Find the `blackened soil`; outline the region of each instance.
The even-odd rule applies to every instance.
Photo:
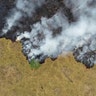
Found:
[[[74,18],[71,12],[71,9],[68,8],[64,5],[63,0],[46,0],[45,4],[41,6],[42,7],[36,9],[36,11],[33,15],[33,16],[29,18],[30,17],[22,17],[22,18],[19,22],[21,26],[13,26],[13,27],[10,31],[9,29],[8,35],[7,33],[4,37],[8,38],[6,39],[11,39],[13,42],[15,39],[15,32],[19,30],[20,32],[29,31],[31,30],[30,24],[31,25],[39,21],[40,21],[40,20],[42,16],[45,17],[49,18],[53,16],[58,10],[62,10],[62,11],[66,16],[68,18],[69,22],[73,22],[74,20]],[[15,0],[4,0],[2,1],[0,0],[0,21],[1,21],[0,25],[0,29],[1,31],[4,26],[6,17],[8,17],[8,14],[9,16],[11,10],[14,6],[15,2]]]
[[[15,1],[14,3],[14,0],[0,0],[0,32],[3,27],[5,22],[6,17],[10,11],[10,10],[14,5]]]

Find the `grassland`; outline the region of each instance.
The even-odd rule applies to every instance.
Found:
[[[26,59],[23,55],[21,51],[21,45],[18,41],[14,43],[9,40],[4,39],[0,39],[0,96],[96,96],[96,65],[94,68],[90,69],[86,69],[86,67],[82,64],[76,62],[71,54],[66,56],[59,56],[57,60],[56,61],[52,61],[49,59],[46,60],[45,64],[42,65],[39,69],[35,70],[31,69],[31,68]]]

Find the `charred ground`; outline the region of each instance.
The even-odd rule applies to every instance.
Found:
[[[32,28],[28,25],[31,25],[39,21],[40,21],[40,20],[42,16],[45,17],[49,18],[53,16],[60,8],[62,11],[66,16],[69,22],[69,23],[74,22],[75,22],[76,18],[74,18],[72,12],[71,14],[71,9],[67,8],[65,5],[63,0],[46,0],[46,2],[43,6],[38,9],[35,10],[37,11],[33,14],[35,15],[29,18],[27,17],[23,17],[19,22],[21,26],[13,26],[11,30],[8,30],[10,31],[6,34],[2,36],[2,35],[1,33],[1,37],[5,37],[7,39],[12,39],[10,40],[15,41],[16,39],[17,34],[16,31],[18,31],[18,30],[22,32],[25,31],[30,31],[31,29]],[[1,0],[0,1],[0,13],[3,13],[1,14],[0,15],[0,22],[1,20],[0,27],[0,32],[4,26],[5,22],[5,20],[11,11],[11,10],[14,6],[15,4],[15,0],[6,0],[8,1],[4,0],[3,1]],[[94,59],[96,59],[95,52],[96,54],[95,50],[93,50],[88,53],[83,54],[83,58],[79,58],[80,56],[79,57],[77,56],[81,54],[78,52],[81,52],[83,47],[83,46],[80,48],[76,48],[78,49],[74,50],[73,54],[76,60],[85,64],[87,68],[93,67],[94,63],[94,62],[91,61]],[[60,31],[58,31],[63,29],[60,28],[56,30],[54,30],[53,37],[57,34],[60,34]],[[46,55],[43,60],[42,59],[41,63],[44,62],[47,57]],[[36,58],[41,58],[39,57],[43,55],[41,53],[39,56],[38,54]],[[24,40],[26,40],[26,38],[21,39]],[[56,58],[52,58],[53,60]],[[42,35],[41,36],[42,38]]]

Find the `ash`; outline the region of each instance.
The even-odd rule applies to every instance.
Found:
[[[93,38],[95,39],[90,38],[86,43],[87,44],[85,44],[80,47],[80,46],[74,49],[73,54],[74,57],[77,62],[81,62],[82,63],[88,68],[89,68],[93,67],[96,62],[96,37],[94,34]],[[93,46],[94,46],[94,47],[93,48]]]
[[[75,49],[73,53],[73,55],[76,61],[79,62],[83,63],[87,68],[89,68],[93,67],[96,62],[96,50],[87,52],[82,54],[83,50],[82,52],[83,47],[81,47],[76,49]]]

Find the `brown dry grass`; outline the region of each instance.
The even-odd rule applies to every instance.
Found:
[[[45,64],[43,64],[40,68],[36,70],[32,70],[26,59],[23,55],[21,51],[21,44],[17,42],[18,43],[12,43],[11,41],[3,39],[0,39],[0,96],[96,96],[96,65],[94,68],[90,69],[86,69],[84,65],[76,62],[71,54],[65,57],[61,57],[60,55],[56,61],[52,61],[49,59],[46,60]]]

